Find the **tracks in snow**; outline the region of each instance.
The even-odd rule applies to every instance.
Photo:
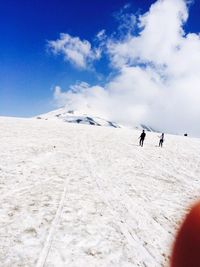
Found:
[[[45,241],[42,249],[40,253],[39,257],[37,261],[36,267],[44,267],[46,264],[47,259],[53,242],[54,236],[60,221],[61,221],[62,212],[64,207],[67,194],[68,181],[67,180],[67,173],[65,177],[61,177],[57,172],[57,176],[63,179],[64,183],[63,191],[61,196],[60,201],[57,208],[55,216],[53,220],[49,229],[47,237]],[[78,146],[77,139],[75,139],[73,144],[75,145],[75,150],[78,156]]]
[[[58,206],[55,217],[52,223],[51,224],[48,235],[42,250],[40,254],[39,258],[37,262],[36,267],[41,267],[45,266],[45,263],[48,256],[49,251],[51,247],[52,242],[55,231],[58,224],[59,223],[62,212],[62,211],[64,204],[65,199],[67,190],[67,184],[65,181],[64,189]]]
[[[153,267],[156,265],[160,265],[156,258],[147,247],[144,246],[142,241],[138,235],[136,231],[133,231],[133,226],[131,225],[131,221],[134,222],[134,217],[129,211],[129,222],[126,221],[121,213],[120,208],[113,204],[113,202],[119,205],[119,201],[118,197],[120,195],[129,202],[132,203],[131,198],[120,188],[115,184],[108,184],[109,178],[105,180],[106,174],[101,167],[101,169],[98,168],[98,172],[94,171],[94,167],[98,164],[92,156],[92,144],[86,136],[83,140],[87,140],[86,142],[85,149],[87,146],[87,151],[84,156],[87,160],[87,168],[91,178],[95,180],[96,185],[99,190],[99,193],[102,199],[106,204],[109,208],[110,211],[115,219],[115,223],[118,227],[126,239],[129,245],[132,249],[136,251],[140,251],[140,256],[135,260],[134,264],[140,264],[137,266],[144,266]],[[130,207],[129,207],[123,202],[124,207],[128,212]],[[118,196],[113,195],[113,191],[118,191]],[[141,207],[137,208],[138,212]],[[84,146],[81,150],[84,151]],[[160,225],[158,226],[163,228]],[[114,188],[115,190],[111,190]],[[105,151],[102,152],[105,153]]]

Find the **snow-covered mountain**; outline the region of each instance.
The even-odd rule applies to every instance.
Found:
[[[99,126],[103,126],[117,128],[121,128],[125,127],[118,123],[108,120],[104,118],[100,115],[96,113],[91,110],[84,111],[70,110],[66,109],[68,108],[59,108],[61,109],[54,110],[45,114],[40,115],[35,118],[40,119],[46,119],[44,120],[53,119],[61,119],[61,120],[69,123],[73,123],[90,125]],[[151,131],[155,131],[150,127],[143,124],[141,124],[130,128],[141,129],[139,130],[144,129],[151,132]]]
[[[105,126],[109,127],[120,128],[121,126],[114,122],[109,121],[100,117],[100,116],[95,115],[94,116],[92,112],[87,113],[89,112],[70,110],[65,109],[67,108],[62,108],[37,116],[37,119],[51,119],[55,118],[60,119],[66,122],[70,123],[74,123],[90,125],[101,126]]]

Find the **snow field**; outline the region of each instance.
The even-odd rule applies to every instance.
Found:
[[[143,148],[138,146],[138,139],[140,132],[132,130],[69,124],[58,120],[51,120],[21,119],[0,117],[0,202],[0,267],[30,267],[34,266],[38,267],[67,266],[73,267],[92,266],[119,267],[139,266],[143,267],[168,266],[168,260],[174,236],[182,217],[187,211],[188,206],[199,197],[200,189],[199,175],[200,171],[200,140],[177,136],[166,135],[163,149],[157,147],[159,140],[156,133],[148,133]]]

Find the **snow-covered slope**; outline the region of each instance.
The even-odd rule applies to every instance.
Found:
[[[200,140],[183,137],[166,135],[163,149],[157,148],[158,138],[156,133],[148,133],[143,149],[138,146],[139,131],[133,130],[102,127],[94,127],[65,123],[61,120],[48,120],[0,118],[0,197],[1,201],[0,216],[0,266],[5,267],[17,266],[30,267],[58,267],[62,266],[77,267],[128,267],[132,266],[147,267],[167,266],[168,259],[173,239],[182,217],[187,211],[187,207],[199,197],[200,187],[199,175],[200,171]]]

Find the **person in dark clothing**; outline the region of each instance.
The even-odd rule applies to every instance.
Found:
[[[142,148],[143,146],[144,140],[146,136],[146,134],[144,130],[143,131],[140,136],[139,138],[140,140],[139,144]]]
[[[163,146],[164,138],[164,133],[162,133],[162,135],[160,137],[159,143],[159,147],[162,147]]]

